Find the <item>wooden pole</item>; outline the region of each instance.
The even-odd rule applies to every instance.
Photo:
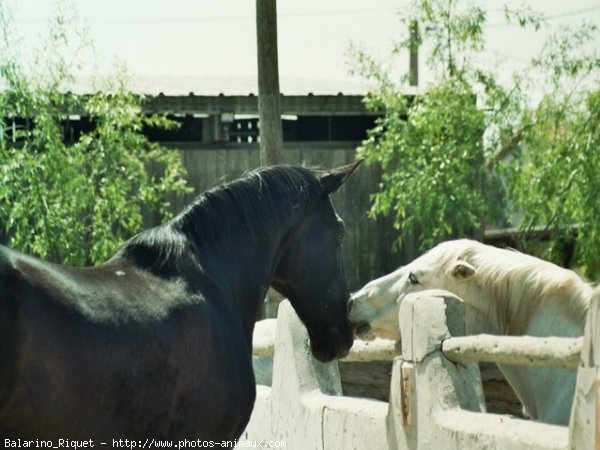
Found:
[[[276,0],[256,0],[257,53],[258,71],[258,98],[259,120],[260,154],[261,165],[266,166],[281,163],[282,133],[278,63],[277,33]]]
[[[260,162],[262,166],[276,165],[282,162],[282,133],[280,95],[278,67],[277,25],[276,0],[256,0],[257,57],[258,69],[258,97]],[[279,293],[269,288],[262,310],[259,317],[264,318],[276,317],[279,303],[283,298]]]
[[[409,57],[409,84],[412,86],[418,86],[419,82],[419,63],[418,59],[419,51],[420,39],[418,26],[418,22],[414,20],[410,22],[409,29],[410,40]]]

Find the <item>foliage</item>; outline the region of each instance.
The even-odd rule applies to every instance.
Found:
[[[523,214],[522,223],[525,230],[542,226],[552,231],[553,239],[549,248],[549,257],[558,260],[564,242],[572,239],[573,227],[577,230],[578,250],[575,263],[587,274],[594,275],[600,271],[600,256],[597,251],[598,239],[600,235],[600,205],[597,198],[600,188],[600,80],[597,75],[600,68],[600,58],[594,54],[578,54],[576,50],[591,40],[595,30],[592,26],[573,31],[565,30],[552,36],[541,57],[535,61],[535,66],[552,73],[551,79],[546,92],[539,104],[528,112],[530,125],[523,139],[524,149],[511,191],[513,201]]]
[[[454,0],[414,0],[410,12],[401,18],[405,30],[417,20],[420,31],[420,41],[429,51],[428,65],[435,77],[433,82],[418,96],[408,98],[402,83],[393,82],[395,72],[361,50],[353,49],[356,71],[376,82],[377,87],[365,99],[367,107],[384,113],[359,149],[360,156],[381,166],[383,175],[379,191],[373,194],[372,215],[392,215],[399,234],[398,244],[418,236],[421,251],[447,238],[461,236],[481,237],[484,229],[494,226],[518,225],[525,230],[542,227],[553,229],[550,257],[557,257],[556,252],[569,237],[567,225],[579,225],[579,250],[577,263],[594,270],[600,269],[600,256],[594,254],[594,241],[600,234],[595,194],[600,187],[600,156],[598,152],[598,70],[600,66],[596,53],[583,51],[598,34],[594,26],[586,25],[553,35],[548,41],[540,57],[534,60],[527,70],[514,74],[509,86],[503,86],[495,74],[477,64],[477,56],[484,47],[485,10],[471,3]],[[537,30],[544,26],[544,18],[529,9],[505,10],[506,21]],[[406,38],[395,47],[393,57],[410,48],[411,42]],[[544,86],[542,100],[536,102],[529,94],[533,86],[537,92]]]
[[[0,95],[0,107],[4,113],[0,146],[0,234],[10,246],[58,262],[74,265],[97,263],[106,260],[123,240],[142,229],[145,214],[157,214],[164,219],[168,217],[169,197],[187,191],[184,169],[177,153],[148,141],[142,132],[145,127],[174,127],[173,123],[162,117],[141,114],[143,98],[127,92],[122,72],[109,81],[103,91],[87,96],[75,96],[66,91],[73,78],[70,68],[73,55],[68,51],[73,33],[69,32],[70,21],[60,11],[53,24],[45,49],[39,51],[33,65],[28,65],[20,59],[7,11],[2,3],[0,12],[3,27],[4,47],[0,61],[0,77],[5,88]],[[73,144],[65,144],[65,120],[74,113],[90,117],[93,130],[83,133]],[[25,125],[12,131],[14,118],[26,118]]]
[[[370,132],[360,151],[368,162],[378,161],[383,170],[380,189],[373,197],[372,213],[378,214],[393,215],[396,227],[404,232],[403,237],[411,238],[411,231],[418,227],[422,235],[421,243],[422,247],[429,247],[449,236],[457,234],[470,234],[482,218],[484,210],[483,187],[483,155],[482,136],[484,124],[484,115],[477,107],[474,94],[466,83],[456,79],[449,79],[433,88],[424,96],[416,98],[409,107],[404,101],[393,105]]]
[[[401,245],[404,239],[414,239],[417,231],[419,236],[419,248],[423,250],[449,237],[479,235],[486,222],[503,222],[502,194],[503,186],[499,181],[500,171],[488,174],[490,166],[496,165],[495,150],[500,139],[514,132],[518,105],[518,87],[507,92],[495,79],[493,75],[471,64],[472,56],[483,47],[483,27],[485,23],[485,12],[477,6],[458,9],[455,1],[430,0],[413,3],[411,12],[402,18],[404,25],[417,21],[421,30],[420,40],[433,42],[428,60],[430,68],[437,76],[436,81],[426,92],[408,100],[400,85],[394,84],[386,70],[367,54],[354,49],[359,73],[376,81],[378,87],[365,98],[368,109],[385,111],[359,150],[359,154],[369,162],[378,162],[384,170],[379,192],[373,195],[372,215],[393,215],[395,228],[401,232],[397,244]],[[396,45],[395,53],[404,51],[412,45],[408,39]]]

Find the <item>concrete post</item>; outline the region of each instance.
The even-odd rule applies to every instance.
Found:
[[[400,449],[480,448],[501,449],[565,449],[567,445],[567,428],[522,420],[494,414],[479,414],[486,410],[479,369],[476,363],[456,364],[445,358],[441,351],[442,342],[449,337],[464,334],[464,309],[459,298],[450,293],[442,291],[424,291],[404,297],[399,310],[399,321],[402,340],[402,359],[397,359],[394,364],[388,423],[388,431],[391,441],[388,447]],[[402,390],[408,384],[411,398],[407,400]],[[403,416],[409,416],[411,420],[401,420]],[[402,410],[409,404],[409,411]]]
[[[600,290],[596,288],[591,301],[586,321],[583,346],[581,353],[580,366],[578,370],[574,401],[571,415],[570,432],[570,448],[575,450],[582,449],[593,449],[600,450]]]

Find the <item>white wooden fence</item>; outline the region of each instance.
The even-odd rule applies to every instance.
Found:
[[[600,295],[592,301],[584,339],[548,338],[521,338],[489,336],[461,337],[464,333],[464,310],[460,299],[444,291],[427,291],[405,297],[399,312],[403,357],[396,356],[393,342],[377,340],[371,343],[357,343],[349,356],[350,360],[394,359],[389,402],[343,397],[337,362],[323,364],[311,358],[306,331],[287,301],[281,304],[274,334],[275,321],[258,324],[255,333],[256,371],[267,373],[257,376],[272,383],[257,386],[257,400],[253,414],[243,438],[253,440],[285,440],[288,449],[493,449],[600,449]],[[482,361],[577,369],[578,379],[570,427],[549,425],[503,415],[483,413],[485,402],[478,365],[473,361]],[[268,363],[273,352],[272,369]]]

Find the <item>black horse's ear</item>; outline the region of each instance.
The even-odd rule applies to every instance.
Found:
[[[354,163],[329,170],[318,174],[317,176],[324,190],[324,193],[328,195],[336,191],[352,174],[364,160],[360,159]]]

